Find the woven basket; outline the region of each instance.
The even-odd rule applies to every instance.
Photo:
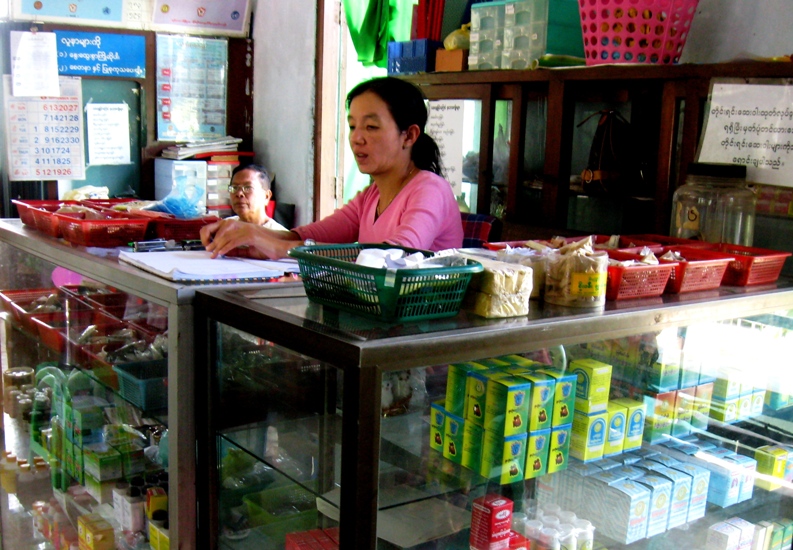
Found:
[[[673,64],[679,61],[699,0],[579,0],[585,55],[587,65],[630,63]]]

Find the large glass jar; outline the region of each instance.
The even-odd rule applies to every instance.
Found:
[[[675,237],[702,240],[715,243],[722,242],[752,246],[755,221],[756,196],[746,183],[746,166],[719,164],[691,163],[689,167],[686,182],[674,193],[670,234]]]

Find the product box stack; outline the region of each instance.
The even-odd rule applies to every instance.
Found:
[[[501,69],[501,58],[503,51],[504,29],[506,2],[500,1],[472,4],[471,9],[471,27],[468,65],[470,70]]]
[[[567,467],[574,409],[576,379],[573,375],[556,370],[518,355],[509,355],[480,361],[448,365],[446,398],[431,405],[430,445],[447,460],[504,484],[530,479],[563,470]]]
[[[549,4],[548,0],[519,0],[521,1],[510,2],[505,5],[503,48],[500,65],[502,69],[532,69],[532,64],[546,53],[548,27],[548,12]]]
[[[215,215],[219,217],[226,217],[232,214],[230,207],[230,198],[228,188],[231,182],[231,177],[233,169],[239,165],[239,161],[207,161],[206,166],[206,204],[208,214]]]

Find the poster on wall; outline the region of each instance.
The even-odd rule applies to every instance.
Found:
[[[437,100],[429,102],[429,115],[425,132],[435,140],[439,148],[446,178],[451,183],[455,196],[459,197],[462,192],[462,185],[463,175],[462,171],[463,151],[463,129],[464,113],[462,100]]]
[[[171,35],[157,35],[157,103],[158,139],[165,141],[190,141],[222,137],[226,135],[226,81],[228,46],[227,40]]]
[[[216,34],[225,34],[246,35],[249,23],[250,0],[154,0],[154,8],[152,16],[152,22],[155,28],[160,27],[175,27],[180,28],[181,32],[210,31]]]
[[[137,28],[143,28],[149,26],[150,20],[151,0],[14,0],[14,20],[30,20],[42,22],[56,22],[83,25],[88,24],[102,26]]]
[[[60,96],[16,97],[11,95],[12,84],[10,75],[5,75],[3,83],[5,102],[8,167],[9,181],[27,181],[84,179],[85,175],[81,78],[60,76]]]
[[[12,82],[12,91],[15,96],[29,96],[58,95],[60,90],[59,85],[57,66],[57,58],[56,37],[54,33],[44,32],[29,32],[11,31],[10,36]]]
[[[714,83],[711,90],[711,97],[700,147],[699,162],[737,164],[747,166],[747,181],[793,188],[793,87],[786,85]]]
[[[113,104],[90,103],[85,106],[86,116],[89,166],[100,165],[116,165],[131,164],[130,143],[129,106],[123,103]]]
[[[145,78],[146,60],[145,36],[113,33],[79,32],[55,30],[58,62],[58,73],[66,75],[138,78]]]

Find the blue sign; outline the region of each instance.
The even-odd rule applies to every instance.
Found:
[[[135,78],[144,78],[146,62],[145,36],[108,33],[76,32],[55,30],[58,55],[58,70],[61,75],[116,77]]]

